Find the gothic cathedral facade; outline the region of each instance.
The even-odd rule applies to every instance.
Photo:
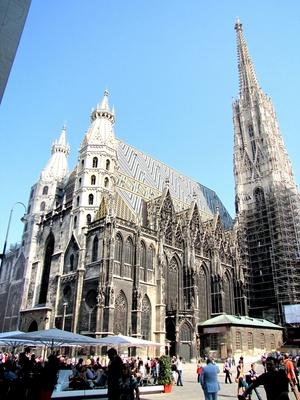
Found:
[[[82,141],[75,168],[69,174],[67,164],[69,148],[64,127],[58,140],[53,144],[51,156],[37,183],[31,189],[21,246],[7,257],[2,269],[0,298],[3,321],[2,330],[20,329],[25,331],[55,327],[97,337],[120,333],[160,342],[170,354],[180,354],[187,360],[199,354],[199,324],[220,313],[248,315],[248,307],[253,316],[265,317],[273,315],[270,310],[278,309],[278,301],[298,302],[299,280],[292,255],[297,244],[290,224],[285,235],[294,237],[289,248],[291,260],[281,268],[284,257],[280,258],[283,245],[273,246],[275,238],[271,233],[278,210],[273,207],[275,193],[280,189],[282,194],[294,199],[298,196],[291,169],[270,101],[259,88],[243,35],[241,23],[236,23],[240,80],[240,97],[233,105],[235,138],[234,161],[237,218],[233,221],[215,192],[118,139],[114,132],[115,114],[109,103],[108,91],[92,112],[90,125]],[[279,299],[283,294],[276,288],[288,274],[295,288],[288,299]],[[297,202],[290,201],[289,218],[297,219]],[[265,293],[269,302],[262,300]],[[11,310],[6,304],[15,304]],[[6,280],[10,286],[4,290]],[[278,273],[285,268],[286,274]]]

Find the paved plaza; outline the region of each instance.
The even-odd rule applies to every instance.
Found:
[[[204,395],[201,386],[197,381],[196,368],[196,364],[184,364],[183,375],[183,387],[179,386],[173,386],[173,391],[169,394],[163,393],[159,394],[141,395],[141,400],[204,400]],[[218,394],[218,399],[237,399],[237,385],[234,381],[236,374],[236,370],[234,366],[232,369],[232,384],[224,384],[225,374],[222,372],[223,368],[223,364],[219,364],[220,372],[219,376],[220,390]],[[265,392],[263,387],[259,387],[258,390],[263,400],[266,400]],[[251,361],[247,362],[246,359],[245,367],[245,371],[249,371]],[[257,364],[257,372],[259,373],[263,372],[261,365]],[[252,398],[253,400],[257,400],[255,393],[253,393]],[[295,399],[295,397],[290,392],[290,399]]]

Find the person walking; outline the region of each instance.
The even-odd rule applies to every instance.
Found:
[[[230,384],[232,383],[231,378],[230,365],[228,359],[226,359],[224,363],[223,370],[223,371],[225,374],[225,384],[230,383]]]
[[[243,357],[240,357],[237,368],[237,375],[235,379],[236,383],[238,384],[237,391],[237,395],[239,395],[247,386],[244,375],[244,362]]]
[[[295,372],[294,365],[288,354],[286,352],[283,357],[283,362],[284,364],[287,377],[288,378],[291,389],[294,394],[296,399],[299,400],[300,398],[297,386],[297,381]]]
[[[214,364],[212,359],[208,357],[206,361],[207,365],[203,367],[202,373],[200,379],[202,388],[204,392],[205,400],[217,400],[217,394],[220,389],[220,386],[218,380],[218,374],[220,371],[218,366]]]
[[[110,348],[107,352],[110,361],[109,362],[107,369],[107,394],[108,400],[119,400],[120,398],[120,388],[119,381],[121,377],[123,364],[122,360],[118,355],[116,349],[112,348]]]
[[[183,368],[182,357],[180,357],[176,360],[176,364],[175,362],[177,369],[177,386],[183,386],[182,378]]]
[[[268,357],[266,360],[266,370],[268,371],[260,375],[251,383],[242,394],[238,395],[238,399],[241,400],[245,399],[252,390],[258,386],[263,385],[267,396],[267,400],[289,400],[289,396],[288,392],[289,382],[288,378],[284,370],[281,369],[277,370],[276,365],[275,359],[272,357]]]
[[[257,379],[258,375],[255,369],[255,363],[253,363],[251,364],[251,368],[245,375],[246,382],[249,386],[250,385]],[[255,393],[258,399],[258,400],[262,400],[262,399],[256,387],[254,387],[253,390]],[[251,400],[252,391],[250,392],[249,393],[249,400]]]
[[[202,364],[201,359],[199,359],[197,365],[196,371],[197,375],[197,381],[199,384],[201,380],[201,376],[203,368]]]

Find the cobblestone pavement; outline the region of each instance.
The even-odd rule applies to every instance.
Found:
[[[183,387],[174,385],[171,394],[164,393],[158,394],[141,395],[141,400],[204,400],[204,395],[200,384],[197,383],[196,368],[196,364],[184,364],[183,373]],[[224,384],[225,376],[224,372],[220,372],[219,376],[220,390],[218,394],[218,400],[223,400],[237,399],[237,385],[234,381],[234,377],[236,376],[236,370],[234,366],[232,369],[232,384]],[[263,400],[266,400],[265,392],[263,387],[259,387],[258,390]],[[245,371],[250,370],[250,363],[245,362]],[[258,373],[262,373],[262,368],[258,363],[256,369]],[[257,400],[256,394],[252,393],[252,400]],[[220,371],[223,371],[223,364],[219,364]],[[290,394],[290,399],[295,399],[291,392]]]

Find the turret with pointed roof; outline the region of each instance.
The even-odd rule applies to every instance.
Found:
[[[66,176],[68,172],[67,158],[69,154],[70,148],[66,140],[66,126],[64,126],[61,132],[59,139],[55,141],[52,145],[51,157],[48,162],[46,166],[43,170],[41,174],[41,179],[46,180],[48,179],[63,180]]]
[[[89,144],[98,144],[102,143],[114,142],[115,138],[114,128],[115,118],[115,114],[114,107],[110,109],[108,98],[110,93],[105,89],[103,98],[101,102],[97,104],[96,108],[92,110],[91,117],[91,124],[85,136],[81,148]]]

